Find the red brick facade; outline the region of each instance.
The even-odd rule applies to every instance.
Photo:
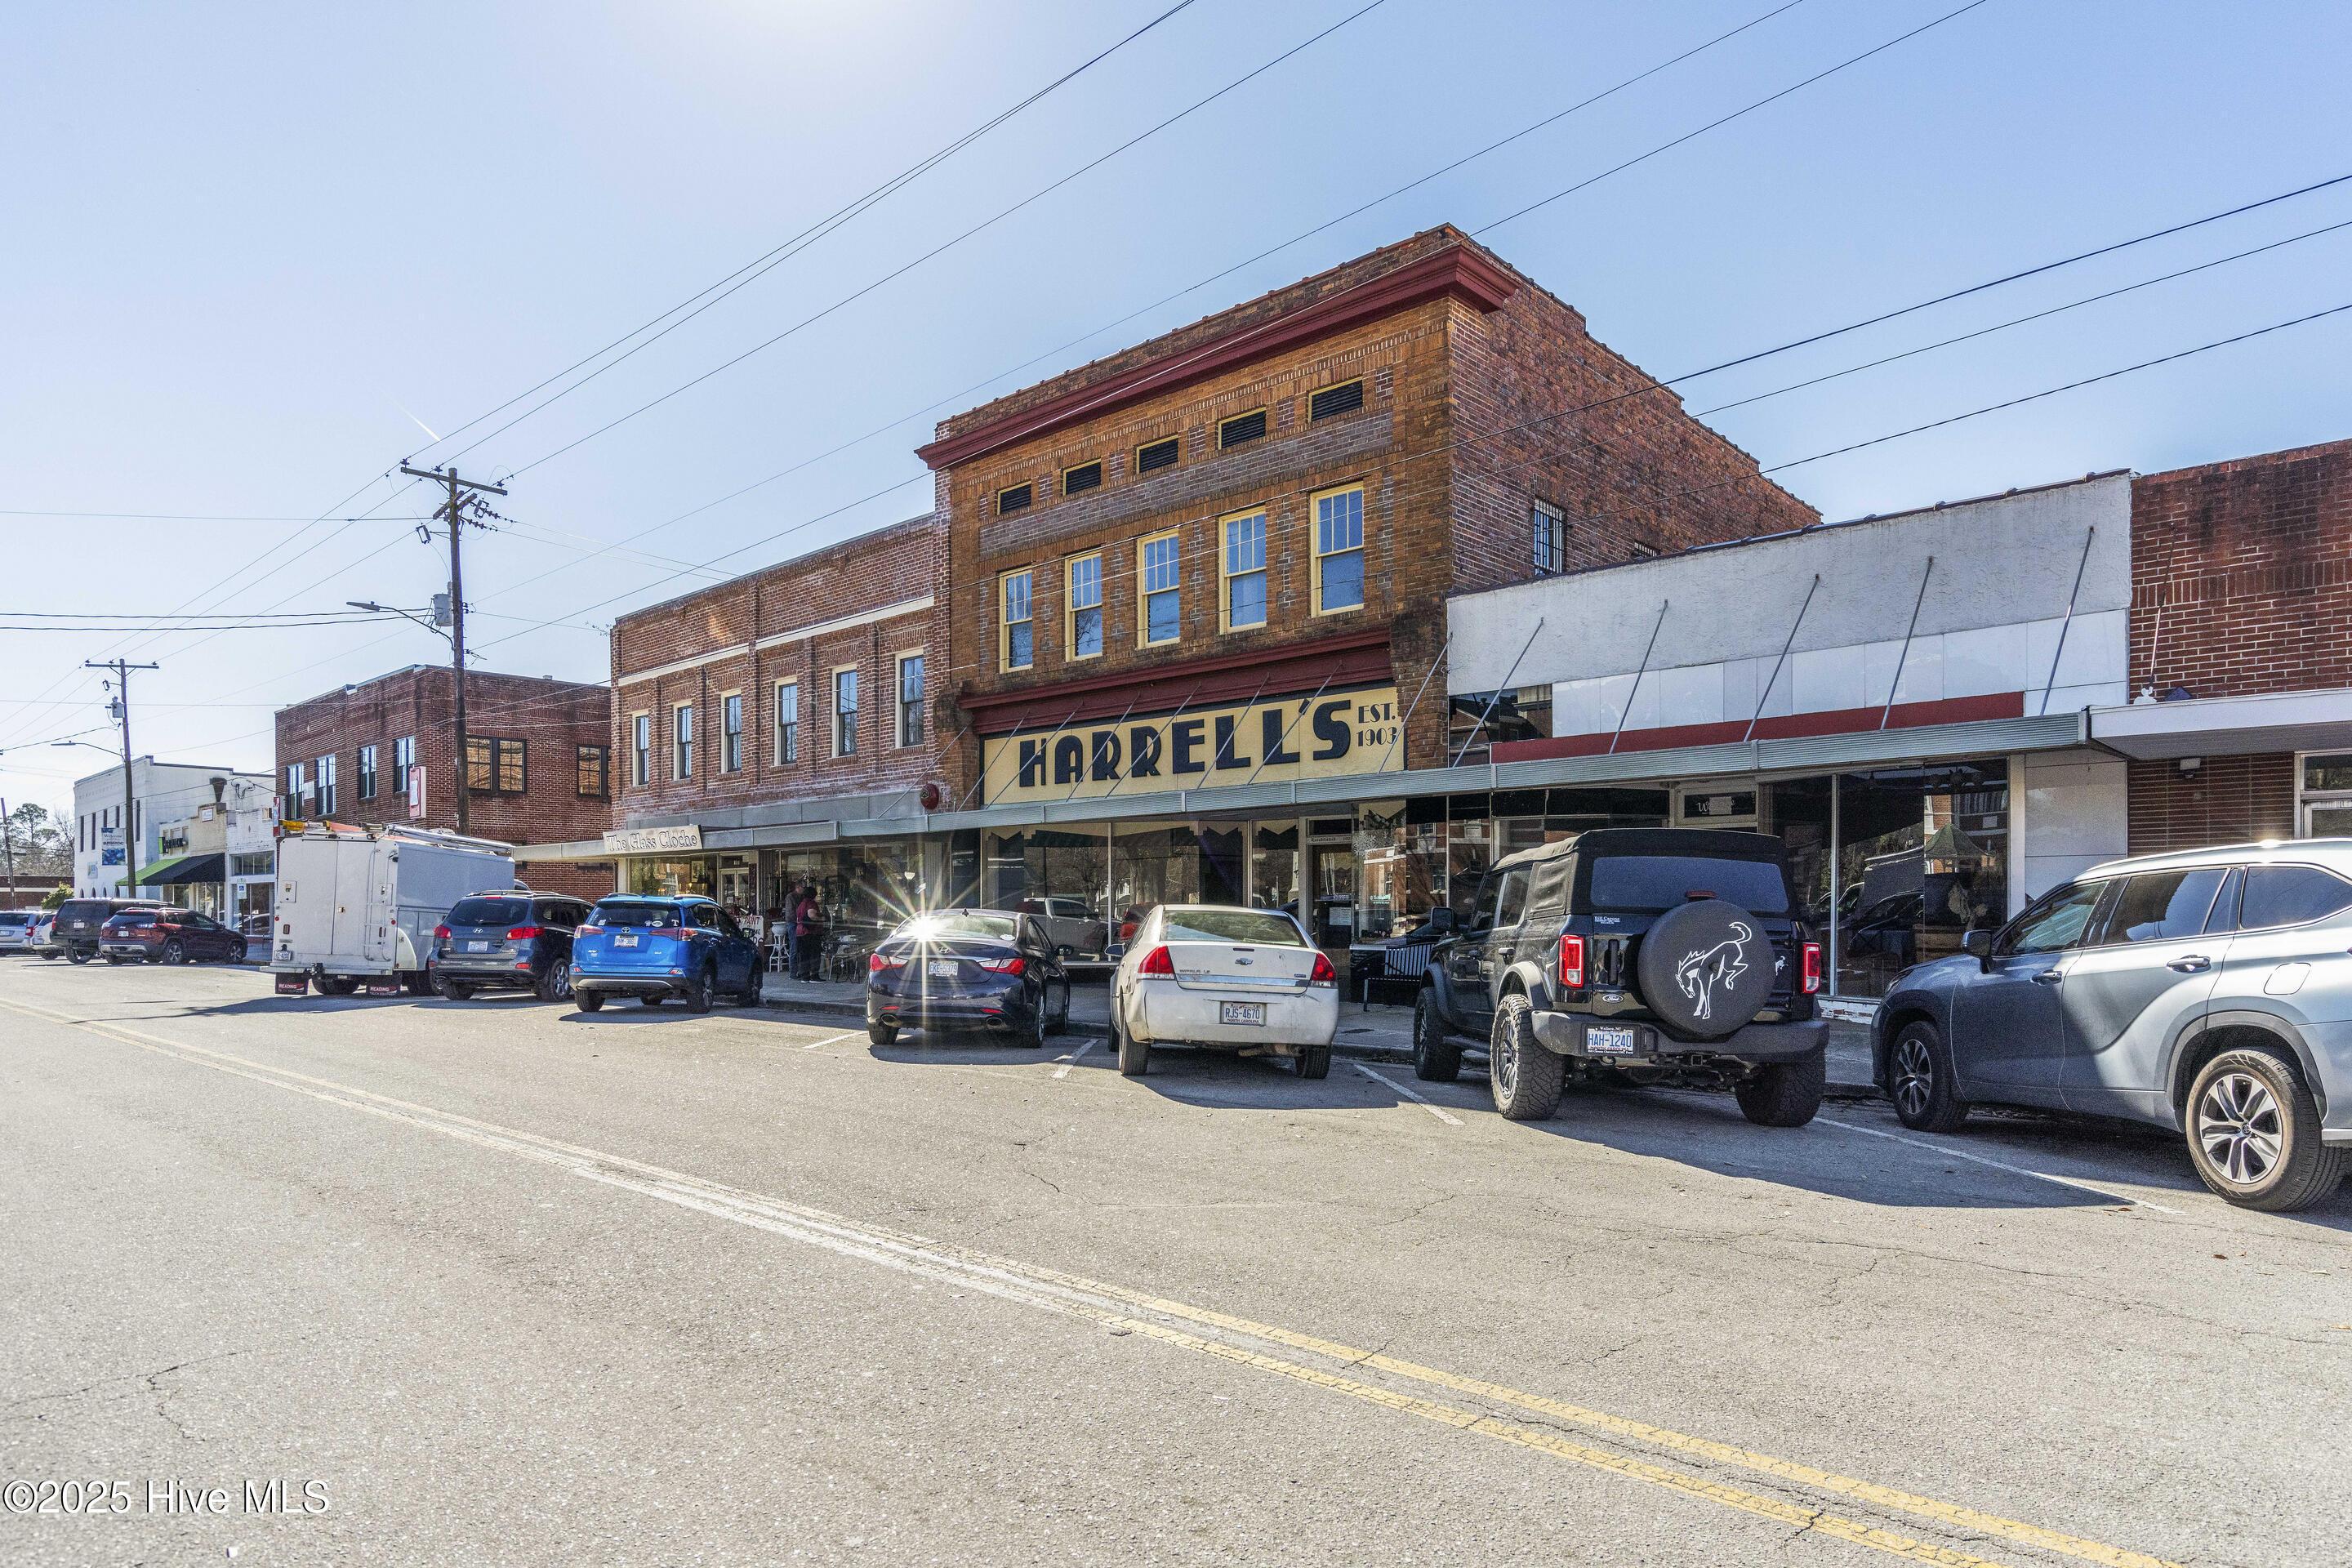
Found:
[[[1754,460],[1683,413],[1679,402],[1587,334],[1581,318],[1455,229],[1443,226],[943,422],[924,456],[938,470],[950,558],[952,680],[964,721],[984,734],[1058,719],[1072,688],[1171,691],[1199,673],[1229,700],[1249,698],[1255,667],[1268,694],[1310,689],[1339,662],[1354,670],[1369,640],[1380,679],[1398,686],[1401,702],[1428,681],[1405,737],[1406,766],[1436,766],[1444,752],[1444,600],[1535,575],[1532,506],[1540,500],[1568,519],[1563,567],[1585,566],[1813,522],[1817,513],[1760,476]],[[1318,614],[1316,496],[1362,490],[1362,606]],[[1265,513],[1265,624],[1228,627],[1221,561],[1223,521],[1261,508]],[[1146,539],[1176,538],[1181,613],[1176,638],[1144,646],[1139,552]],[[1099,554],[1103,651],[1072,657],[1066,595],[1074,563]],[[1006,572],[1031,572],[1031,667],[1004,669],[1000,612]],[[1228,448],[1219,438],[1224,421],[1263,414],[1264,436]],[[1140,473],[1141,449],[1172,438],[1181,445],[1174,463]],[[969,790],[978,751],[957,747],[953,795]],[[1066,475],[1098,462],[1100,481],[1073,493]],[[1000,497],[1025,483],[1032,504],[1007,513]],[[1337,387],[1339,405],[1316,417],[1315,394]],[[1117,712],[1126,695],[1087,700]]]
[[[316,808],[320,759],[335,758],[334,821],[365,825],[410,822],[406,800],[395,778],[395,747],[404,738],[414,741],[415,762],[425,770],[425,812],[419,826],[455,831],[451,675],[446,668],[416,666],[278,711],[276,725],[277,779],[283,793],[289,766],[299,763],[311,793],[301,803],[289,798],[282,810],[291,818]],[[607,748],[607,784],[611,778],[611,702],[607,687],[469,670],[467,684],[468,735],[522,742],[522,791],[473,789],[468,805],[472,834],[519,845],[597,838],[610,823],[610,794],[581,794],[581,747]],[[518,864],[518,874],[533,887],[592,897],[612,890],[614,868],[611,862]],[[362,766],[362,748],[374,747],[373,780]]]
[[[621,617],[614,633],[615,825],[694,820],[710,809],[905,792],[909,813],[923,784],[939,781],[939,715],[932,710],[943,681],[935,648],[944,647],[941,531],[926,515]],[[920,720],[912,744],[900,743],[898,661],[909,655],[925,659]],[[840,755],[833,731],[835,677],[845,669],[856,673],[857,710],[855,754]],[[789,682],[798,692],[798,721],[790,759],[782,756],[777,728],[777,688]],[[729,694],[741,699],[740,757],[729,768],[722,726]],[[688,776],[677,766],[677,710],[683,705],[694,712]],[[635,720],[648,721],[645,778],[637,777]]]

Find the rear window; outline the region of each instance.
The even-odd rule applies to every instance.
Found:
[[[948,913],[923,917],[901,928],[898,935],[919,941],[967,938],[1010,941],[1016,937],[1017,921],[1010,915],[981,913]]]
[[[677,907],[668,904],[636,902],[600,903],[593,912],[593,923],[614,928],[647,928],[677,925],[680,921]]]
[[[1210,941],[1268,946],[1300,947],[1307,945],[1295,924],[1287,918],[1276,912],[1234,908],[1202,908],[1165,910],[1160,938],[1166,941]]]
[[[1773,861],[1675,856],[1621,856],[1597,858],[1591,873],[1591,902],[1596,909],[1654,911],[1675,908],[1696,895],[1724,899],[1759,915],[1785,915],[1788,911],[1786,883],[1779,864]]]
[[[2247,869],[2239,921],[2241,930],[2299,924],[2323,918],[2352,906],[2352,885],[2319,868],[2302,866],[2257,866]]]
[[[152,926],[157,917],[151,911],[126,911],[112,918],[112,922],[125,928],[133,928]]]
[[[0,926],[22,927],[32,924],[37,917],[28,912],[0,910]]]
[[[528,920],[531,907],[527,900],[476,897],[462,900],[449,910],[448,923],[455,925],[490,925],[520,923]]]
[[[71,900],[61,906],[57,916],[60,921],[101,921],[114,913],[114,906],[103,900]]]

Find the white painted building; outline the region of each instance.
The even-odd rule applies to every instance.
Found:
[[[189,822],[205,822],[204,810],[210,805],[226,821],[229,785],[268,791],[271,781],[265,773],[240,773],[232,768],[158,762],[150,755],[131,759],[133,806],[127,845],[123,822],[123,773],[119,763],[75,781],[74,890],[78,896],[163,897],[166,887],[181,883],[132,883],[136,872],[163,869],[173,877],[193,871],[209,871],[213,885],[223,881],[217,868],[186,864],[189,857],[175,848],[169,858],[183,864],[165,868],[167,829],[184,834]]]

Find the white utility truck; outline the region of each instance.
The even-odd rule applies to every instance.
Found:
[[[399,826],[366,827],[314,822],[290,825],[278,842],[275,910],[268,963],[279,994],[306,994],[314,982],[323,994],[347,995],[362,988],[375,995],[425,992],[435,930],[459,900],[516,886],[510,847],[499,842]]]

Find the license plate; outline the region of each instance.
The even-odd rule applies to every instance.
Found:
[[[927,965],[927,973],[931,979],[954,980],[961,976],[961,965],[958,961],[930,961]]]
[[[478,941],[467,941],[461,943],[462,951],[477,952],[488,951],[489,944],[486,939]]]
[[[1635,1052],[1636,1031],[1631,1026],[1589,1026],[1585,1035],[1585,1047],[1587,1055],[1601,1056],[1630,1056]]]
[[[639,938],[633,934],[622,934],[615,936],[614,945],[617,948],[634,948],[639,946]]]
[[[1224,1002],[1220,1005],[1220,1022],[1223,1025],[1263,1026],[1265,1020],[1265,1003]]]

